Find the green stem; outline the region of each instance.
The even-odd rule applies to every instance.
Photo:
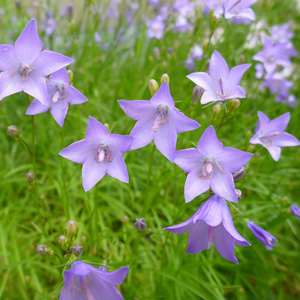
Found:
[[[30,155],[31,156],[32,156],[32,152],[27,143],[21,138],[20,137],[19,141],[26,149]]]

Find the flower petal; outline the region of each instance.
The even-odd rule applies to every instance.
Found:
[[[293,146],[298,146],[300,143],[298,139],[292,135],[288,133],[282,132],[284,133],[280,133],[280,135],[276,136],[275,135],[272,139],[272,144],[280,147]]]
[[[194,224],[191,228],[189,232],[187,253],[190,254],[194,254],[202,251],[208,248],[208,235],[209,227],[211,226],[207,225],[204,221],[199,221],[198,223]]]
[[[4,98],[11,95],[22,91],[22,81],[20,77],[16,76],[10,76],[12,75],[8,72],[4,72],[0,73],[0,101]]]
[[[175,158],[174,162],[183,170],[187,173],[198,167],[204,159],[196,148],[188,148],[190,149],[179,150],[181,151],[176,151]]]
[[[60,100],[52,106],[50,111],[52,116],[60,127],[63,127],[64,121],[68,112],[69,105],[67,101]],[[64,100],[66,100],[65,98]]]
[[[182,234],[187,232],[191,227],[193,225],[192,220],[194,216],[194,215],[187,220],[179,224],[164,228],[164,229],[176,234]]]
[[[170,111],[170,116],[172,116],[174,118],[175,128],[178,133],[194,130],[200,127],[200,124],[194,120],[191,119],[187,117],[176,109]]]
[[[171,95],[169,86],[167,82],[163,82],[159,89],[150,100],[152,104],[157,104],[155,105],[163,104],[163,103],[172,108],[173,107],[175,107],[174,101]]]
[[[14,46],[10,45],[8,45],[2,44],[4,45],[0,45],[0,70],[3,71],[7,71],[12,72],[17,70],[18,66],[18,62],[15,55],[15,51]]]
[[[269,152],[272,157],[275,161],[278,161],[280,157],[281,152],[281,148],[277,146],[273,145],[269,147],[265,147]]]
[[[241,79],[246,71],[251,65],[252,64],[243,64],[234,67],[229,71],[229,75],[227,80],[226,78],[225,89],[228,94],[232,94],[235,92],[236,88],[239,84]]]
[[[209,74],[213,81],[214,82],[218,83],[220,78],[221,78],[224,80],[228,77],[229,71],[229,70],[228,66],[226,62],[219,52],[215,50],[212,55],[209,66]]]
[[[75,105],[84,103],[88,101],[88,100],[85,95],[84,95],[75,88],[72,86],[68,86],[68,94],[67,98],[70,104]]]
[[[110,142],[108,142],[111,149],[113,149],[113,151],[117,151],[117,152],[122,154],[122,155],[129,150],[134,138],[133,137],[128,135],[110,134],[109,141]]]
[[[288,112],[274,119],[269,122],[269,127],[268,125],[269,132],[283,132],[286,128],[289,122],[290,118],[290,113]]]
[[[27,115],[34,115],[38,114],[43,113],[49,110],[50,107],[42,104],[36,99],[34,99],[32,103],[29,106],[26,112]]]
[[[98,278],[102,278],[100,279],[103,280],[117,286],[121,284],[123,282],[127,275],[129,270],[129,267],[123,267],[113,272],[105,272],[98,270],[99,271],[94,273],[96,273]]]
[[[113,158],[112,162],[108,163],[107,172],[107,174],[123,182],[128,183],[129,181],[129,177],[126,165],[121,155],[114,155]]]
[[[223,147],[223,145],[218,139],[214,128],[211,124],[204,132],[198,142],[197,147],[199,151],[200,152],[205,156],[209,155],[213,156],[218,154],[222,151]]]
[[[211,181],[211,187],[212,191],[218,195],[220,197],[232,202],[238,202],[238,199],[235,190],[233,178],[232,173],[222,172],[218,170],[217,172],[216,170]]]
[[[52,73],[50,77],[51,81],[62,81],[67,85],[71,84],[70,83],[69,77],[67,72],[66,68],[62,68],[57,71],[53,73]]]
[[[32,18],[31,20],[26,26],[18,38],[15,43],[15,52],[17,57],[19,58],[20,62],[30,64],[38,57],[42,49],[42,44],[41,42],[38,34],[36,21]]]
[[[120,106],[125,113],[127,115],[131,118],[135,120],[139,120],[143,118],[147,117],[152,114],[154,115],[155,113],[155,108],[151,103],[149,100],[136,100],[132,101],[120,100],[118,102]]]
[[[107,139],[109,135],[109,132],[103,124],[96,119],[90,116],[88,122],[87,132],[86,133],[85,138],[91,140],[96,140],[99,142],[100,142],[102,138]]]
[[[194,170],[188,174],[187,177],[185,184],[184,192],[185,196],[185,202],[189,202],[199,195],[205,192],[209,189],[210,185],[210,180],[204,179],[199,178],[199,175],[200,171],[198,170]]]
[[[194,82],[197,85],[207,91],[208,91],[213,94],[214,92],[212,80],[210,76],[206,73],[202,72],[196,72],[188,75],[187,74],[187,78]]]

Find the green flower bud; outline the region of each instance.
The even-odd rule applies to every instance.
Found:
[[[229,109],[230,112],[233,112],[239,108],[240,104],[240,100],[236,99],[232,99],[231,102]]]
[[[77,234],[77,230],[78,226],[77,222],[74,220],[69,220],[66,224],[65,228],[66,230],[66,234],[67,238],[71,241]]]
[[[157,81],[153,79],[152,78],[149,82],[149,88],[151,96],[152,96],[157,92],[159,87]]]
[[[59,245],[62,250],[66,250],[68,247],[68,240],[66,236],[62,235],[60,235],[57,240],[57,241]]]
[[[161,78],[161,84],[165,82],[167,82],[169,85],[170,80],[168,74],[167,75],[166,73],[162,75]]]
[[[215,120],[217,119],[220,113],[222,108],[220,104],[218,103],[213,106],[213,110],[212,119]]]
[[[69,76],[70,84],[74,83],[73,82],[73,76],[74,78],[73,73],[71,70],[67,70],[68,78]]]
[[[110,128],[109,124],[107,123],[104,124],[104,125],[109,132],[111,131]]]
[[[193,103],[195,103],[195,104],[199,101],[201,96],[203,93],[203,89],[200,87],[199,86],[195,86],[193,90]]]
[[[17,139],[17,138],[21,137],[19,136],[21,135],[19,131],[16,127],[17,126],[12,125],[10,126],[8,126],[7,129],[7,134],[12,137]]]

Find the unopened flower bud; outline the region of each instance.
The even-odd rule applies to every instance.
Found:
[[[245,55],[242,54],[240,57],[240,64],[244,64],[246,61]]]
[[[108,123],[105,123],[104,125],[106,129],[110,132],[110,127]]]
[[[199,101],[201,96],[203,93],[203,89],[200,87],[199,86],[195,86],[193,90],[193,103],[195,103],[195,104]]]
[[[157,92],[159,87],[157,81],[153,79],[152,78],[149,82],[149,88],[151,96],[152,96]]]
[[[241,199],[242,198],[242,194],[241,190],[237,189],[235,189],[237,197],[239,198],[237,199]]]
[[[42,245],[38,245],[36,251],[37,249],[38,254],[42,256],[48,255],[52,255],[53,254],[53,250],[47,245],[43,244]]]
[[[246,170],[244,166],[242,167],[237,171],[233,173],[233,178],[235,182],[240,180],[244,177],[245,173]]]
[[[76,244],[68,249],[71,251],[72,251],[75,256],[78,256],[82,253],[83,247],[76,243]]]
[[[62,250],[66,250],[68,247],[68,241],[66,236],[62,235],[60,235],[57,240],[57,241],[59,245]]]
[[[300,220],[300,208],[296,205],[291,205],[290,209],[292,214],[297,218],[299,218]]]
[[[128,216],[124,216],[123,218],[123,222],[126,224],[128,224],[129,220],[129,217]]]
[[[17,126],[12,125],[10,126],[8,126],[7,129],[7,134],[10,136],[14,138],[19,138],[20,136],[20,134],[19,130],[15,127]]]
[[[66,235],[67,237],[70,241],[72,240],[75,235],[76,237],[78,225],[76,221],[75,220],[71,220],[67,222],[65,227],[66,231]]]
[[[82,236],[80,239],[80,243],[83,244],[85,244],[87,239],[86,236]]]
[[[74,78],[73,73],[71,70],[67,70],[67,72],[69,79],[69,80],[72,85],[73,80],[73,76]]]
[[[220,113],[222,108],[220,104],[218,103],[214,105],[213,108],[212,119],[215,120],[217,119]]]
[[[25,176],[28,182],[30,183],[34,182],[34,177],[35,177],[33,173],[31,172],[29,172],[25,174]]]
[[[168,74],[167,75],[166,73],[162,75],[161,78],[161,84],[165,82],[167,82],[169,85],[170,80]]]
[[[229,110],[232,112],[238,109],[240,105],[240,100],[236,99],[232,99],[231,102]]]
[[[139,218],[137,218],[134,224],[134,228],[135,227],[141,231],[144,231],[147,226],[145,222],[145,219],[143,218],[137,219]]]

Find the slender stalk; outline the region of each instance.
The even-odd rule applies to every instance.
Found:
[[[32,152],[27,143],[21,138],[20,137],[19,141],[26,149],[29,153],[30,155],[31,156],[32,156]]]

